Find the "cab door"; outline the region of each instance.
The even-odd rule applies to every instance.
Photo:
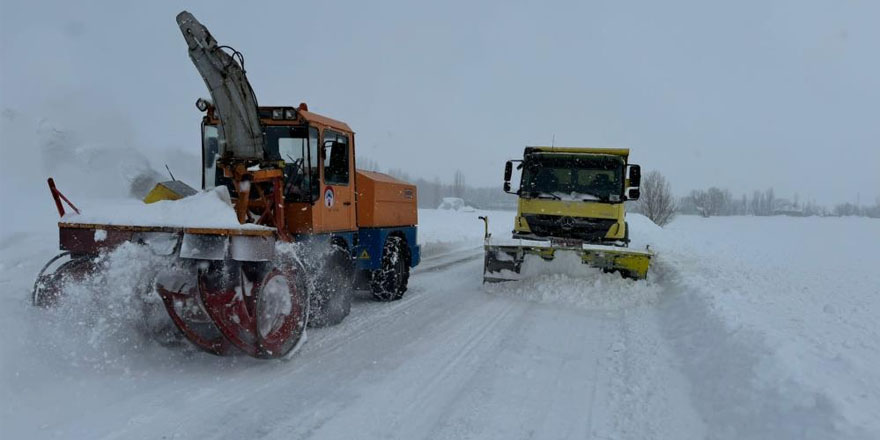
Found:
[[[356,229],[355,218],[355,201],[352,138],[351,134],[327,128],[323,130],[321,156],[321,187],[316,205],[322,211],[319,217],[322,225],[318,228],[321,232],[342,231],[351,231]]]

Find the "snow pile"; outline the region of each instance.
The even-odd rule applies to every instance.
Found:
[[[510,236],[515,215],[514,211],[490,211],[478,210],[474,212],[434,209],[419,209],[418,241],[422,248],[422,256],[426,257],[437,254],[473,249],[482,245],[484,234],[484,222],[477,217],[484,216],[489,217],[489,229],[493,236]]]
[[[578,277],[557,273],[551,273],[532,277],[519,281],[485,285],[484,290],[490,293],[540,303],[574,307],[585,310],[607,311],[624,309],[657,302],[661,288],[653,284],[623,279],[618,274],[605,274],[598,271],[589,275]]]
[[[187,356],[201,352],[181,335],[170,319],[154,286],[157,273],[172,268],[178,258],[156,255],[149,247],[126,242],[111,251],[98,256],[94,271],[83,280],[66,282],[63,287],[63,295],[57,305],[46,309],[20,304],[27,316],[18,323],[27,329],[27,344],[19,347],[21,359],[8,360],[7,366],[18,371],[28,370],[17,366],[32,356],[52,356],[52,363],[98,371],[111,370],[127,370],[145,357],[176,362]],[[306,250],[298,243],[279,243],[276,247],[278,259],[303,262],[302,253],[307,251],[310,255],[321,250],[313,247]]]
[[[671,223],[663,233],[635,234],[641,236],[662,254],[658,271],[670,299],[664,311],[664,327],[680,354],[699,400],[721,400],[726,404],[703,408],[703,418],[731,432],[744,433],[738,423],[749,428],[745,431],[777,438],[875,438],[880,435],[880,332],[876,319],[880,304],[880,275],[876,270],[876,252],[864,242],[869,237],[880,237],[880,222],[862,218],[830,218],[746,217],[704,218],[684,216]]]
[[[109,253],[100,256],[96,264],[96,271],[81,282],[67,282],[63,289],[65,295],[57,306],[47,309],[33,309],[32,313],[42,315],[30,323],[43,337],[33,339],[38,342],[36,349],[44,352],[55,353],[72,366],[87,365],[99,370],[107,368],[126,367],[128,356],[156,343],[155,337],[169,335],[174,339],[178,338],[158,296],[153,290],[151,283],[157,269],[170,265],[167,258],[157,256],[145,246],[126,243]]]
[[[662,228],[643,215],[634,213],[627,212],[626,217],[626,222],[630,230],[629,237],[631,241],[629,247],[631,249],[638,250],[642,250],[651,245],[651,251],[655,253],[662,253],[664,249],[653,247],[653,243],[657,242],[668,235]]]
[[[600,273],[575,276],[557,265],[554,275],[531,271],[532,278],[483,287],[491,294],[584,309],[612,310],[618,307],[631,314],[650,309],[665,342],[674,351],[697,411],[706,424],[710,438],[880,438],[880,330],[876,318],[880,305],[880,275],[876,270],[876,252],[864,242],[869,237],[880,237],[880,221],[858,218],[727,217],[717,218],[680,217],[663,230],[642,216],[629,214],[631,248],[641,249],[649,245],[655,256],[647,282],[631,282]],[[621,393],[631,396],[628,405],[638,405],[641,393],[629,384],[620,384]],[[631,342],[615,349],[654,351]],[[627,363],[645,363],[644,358],[627,359]]]
[[[192,196],[177,200],[165,200],[149,204],[133,199],[96,200],[93,204],[80,206],[81,214],[68,213],[61,222],[72,223],[120,225],[185,227],[249,229],[272,229],[252,224],[240,224],[231,203],[228,191],[224,185],[209,191],[204,191]]]
[[[441,203],[436,209],[443,210],[450,210],[466,212],[475,212],[475,209],[472,207],[467,205],[465,201],[461,198],[455,197],[444,197]]]
[[[584,193],[579,193],[574,191],[570,192],[564,192],[557,191],[549,193],[539,193],[533,197],[542,198],[548,198],[560,200],[565,201],[598,201],[602,199],[592,194]]]
[[[558,252],[556,257],[551,261],[546,261],[537,256],[527,255],[519,274],[510,274],[515,281],[484,285],[484,290],[490,293],[514,297],[541,303],[556,304],[590,310],[615,310],[656,303],[663,288],[652,281],[624,279],[617,273],[604,273],[600,270],[583,264],[578,254],[571,252]],[[641,236],[641,240],[634,240],[632,249],[643,249],[647,243],[647,238],[654,234],[662,233],[662,230],[645,217],[636,214],[626,216],[630,225]],[[549,245],[549,242],[511,239],[509,231],[493,234],[492,244],[501,245]]]
[[[765,335],[753,329],[732,326],[717,311],[717,304],[705,297],[703,292],[690,292],[678,283],[680,278],[671,275],[664,295],[667,300],[660,315],[660,331],[677,354],[680,371],[686,376],[693,401],[707,403],[696,408],[715,438],[731,439],[746,438],[815,439],[871,438],[846,420],[843,411],[833,403],[831,396],[818,390],[810,384],[800,383],[792,377],[792,365],[787,365],[769,346]],[[815,368],[810,365],[801,365],[796,368]]]
[[[626,279],[615,273],[604,273],[600,270],[583,264],[578,254],[573,252],[558,252],[553,261],[546,261],[537,256],[527,255],[523,263],[520,273],[515,275],[516,281],[484,284],[484,290],[494,294],[509,296],[536,302],[576,307],[587,310],[616,310],[640,305],[656,303],[661,287],[651,282]]]

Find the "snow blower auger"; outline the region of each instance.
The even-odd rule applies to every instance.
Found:
[[[43,267],[34,286],[33,304],[46,307],[63,305],[65,285],[84,281],[102,270],[101,259],[123,245],[145,246],[160,262],[147,273],[146,297],[157,298],[179,332],[200,349],[219,355],[240,352],[259,358],[283,357],[304,340],[306,326],[334,325],[349,315],[353,289],[368,289],[380,301],[400,300],[406,291],[410,268],[419,264],[420,250],[417,241],[417,203],[415,186],[380,173],[355,170],[354,133],[347,124],[309,111],[305,102],[296,107],[260,107],[245,74],[242,53],[218,44],[204,26],[185,10],[176,17],[192,61],[211,92],[211,100],[199,99],[195,104],[202,113],[202,192],[193,193],[183,183],[162,182],[136,210],[79,212],[49,179],[50,191],[59,213],[60,254]],[[65,213],[64,202],[75,212]]]
[[[639,199],[640,166],[628,163],[629,149],[595,148],[526,147],[522,160],[508,161],[505,166],[504,191],[518,195],[518,211],[511,239],[492,238],[488,231],[488,218],[480,217],[486,224],[485,240],[484,283],[515,280],[546,271],[542,262],[551,262],[550,271],[554,271],[553,264],[559,271],[576,272],[581,265],[598,268],[606,272],[618,272],[625,278],[646,279],[652,256],[652,251],[629,249],[629,233],[625,218],[624,201]],[[510,183],[514,162],[519,162],[518,169],[522,170],[520,188],[512,193]],[[563,259],[575,264],[558,261]]]

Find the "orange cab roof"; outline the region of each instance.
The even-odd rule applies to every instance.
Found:
[[[300,109],[296,111],[308,122],[313,122],[348,132],[353,132],[353,130],[344,122],[337,120],[305,110]]]

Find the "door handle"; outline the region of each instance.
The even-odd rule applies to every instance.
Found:
[[[351,204],[351,202],[343,202],[343,205],[346,206],[350,206]]]

